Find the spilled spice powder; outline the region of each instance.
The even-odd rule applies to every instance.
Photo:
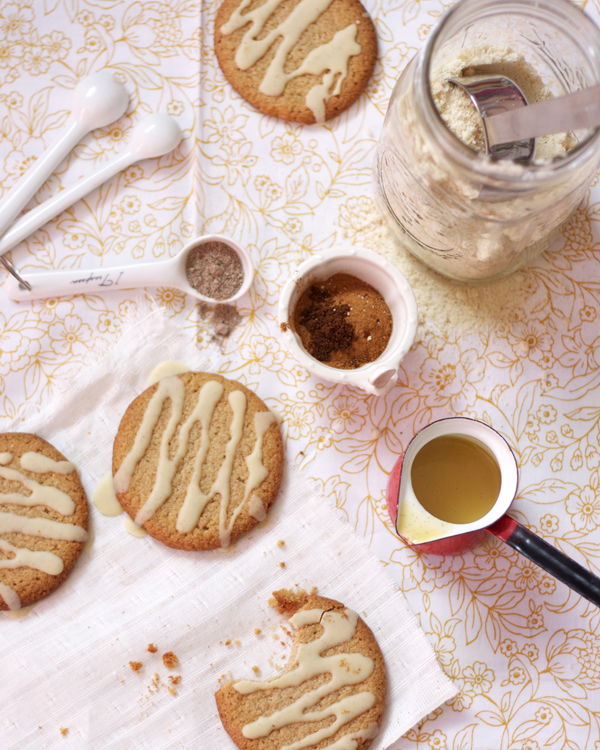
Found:
[[[235,306],[226,304],[219,304],[212,306],[207,303],[202,302],[197,305],[198,314],[200,320],[209,324],[213,332],[210,340],[216,342],[222,349],[226,341],[233,331],[238,326],[242,319]]]
[[[370,285],[355,276],[339,273],[308,287],[301,296],[295,308],[293,318],[293,328],[299,336],[306,351],[316,359],[332,367],[340,369],[355,369],[375,360],[384,352],[391,336],[393,324],[391,312],[382,295]]]
[[[189,253],[186,264],[186,276],[190,285],[201,294],[214,300],[225,300],[231,298],[242,286],[244,279],[244,270],[240,259],[236,251],[228,245],[219,241],[209,241],[193,248]]]

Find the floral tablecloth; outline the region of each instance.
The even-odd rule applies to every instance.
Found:
[[[53,392],[116,340],[129,315],[160,304],[202,350],[216,351],[217,371],[253,387],[281,417],[287,451],[346,514],[350,525],[386,566],[406,596],[459,693],[394,745],[394,750],[453,749],[560,750],[600,749],[600,617],[597,609],[495,539],[466,554],[447,558],[419,555],[395,537],[385,507],[385,481],[397,457],[415,431],[435,418],[457,414],[488,421],[506,437],[518,456],[522,480],[513,515],[558,548],[600,574],[600,336],[597,329],[600,306],[600,186],[593,185],[559,241],[531,267],[498,284],[466,290],[428,273],[393,243],[376,213],[372,180],[373,154],[393,83],[449,3],[442,0],[366,1],[381,40],[379,61],[365,95],[341,117],[320,127],[291,124],[258,114],[233,91],[218,68],[211,43],[218,0],[150,2],[110,0],[5,0],[0,7],[0,197],[57,137],[68,116],[71,92],[80,77],[105,68],[126,84],[132,101],[122,120],[88,135],[36,196],[32,206],[91,173],[126,146],[132,126],[151,111],[175,116],[185,133],[181,146],[168,156],[133,165],[15,248],[9,256],[19,269],[96,268],[171,257],[196,233],[223,233],[249,247],[257,270],[252,288],[237,306],[242,321],[228,338],[217,337],[207,311],[177,289],[165,287],[19,303],[0,297],[0,422],[52,399]],[[403,363],[398,385],[383,399],[313,378],[291,358],[278,336],[276,309],[280,289],[296,264],[316,251],[343,242],[362,243],[394,257],[413,285],[421,311],[418,339]],[[596,1],[579,3],[599,23],[600,7]]]

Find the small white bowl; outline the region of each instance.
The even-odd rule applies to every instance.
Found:
[[[412,346],[416,332],[418,317],[416,300],[408,282],[396,267],[373,251],[350,246],[321,251],[302,263],[296,270],[284,286],[280,299],[278,316],[284,342],[292,355],[304,367],[317,376],[328,381],[356,386],[369,393],[379,396],[388,393],[396,382],[399,364]],[[343,273],[355,276],[374,287],[383,297],[391,311],[393,322],[393,330],[386,349],[376,360],[358,368],[347,370],[331,367],[319,361],[308,353],[302,344],[300,337],[292,329],[293,312],[300,297],[308,286],[331,277],[337,273]]]

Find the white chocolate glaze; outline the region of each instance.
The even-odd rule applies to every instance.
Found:
[[[10,611],[15,611],[21,609],[21,603],[19,595],[11,588],[7,584],[0,583],[0,594],[4,600]]]
[[[202,431],[200,448],[195,458],[194,469],[183,504],[178,515],[176,527],[179,532],[184,533],[192,531],[197,525],[204,508],[211,498],[211,492],[206,496],[200,489],[200,483],[204,461],[210,446],[209,429],[216,406],[223,393],[223,385],[217,381],[209,381],[203,385],[195,408],[187,422],[182,428],[180,443],[185,439],[185,448],[187,448],[187,441],[192,424],[196,421],[200,421]]]
[[[93,494],[93,502],[98,511],[105,516],[117,516],[124,512],[115,494],[112,474],[108,474],[101,480]]]
[[[260,60],[273,45],[280,39],[279,45],[259,87],[261,93],[271,96],[280,96],[291,79],[307,74],[324,77],[320,83],[310,88],[305,101],[318,123],[325,121],[325,104],[329,98],[340,93],[342,83],[346,76],[349,58],[361,53],[361,46],[356,42],[357,26],[352,24],[336,33],[331,41],[312,49],[298,68],[290,73],[285,73],[285,64],[289,54],[304,32],[331,4],[334,0],[302,0],[280,24],[263,38],[258,39],[268,19],[284,0],[268,0],[261,6],[247,13],[242,13],[250,4],[252,0],[244,0],[220,30],[226,36],[248,24],[250,24],[236,52],[235,63],[240,70],[247,70]],[[335,90],[329,91],[337,77]]]
[[[269,427],[276,422],[276,417],[269,411],[256,413],[254,418],[256,441],[251,454],[245,458],[249,473],[245,488],[244,497],[242,501],[235,510],[230,521],[227,533],[227,544],[229,544],[231,530],[237,518],[250,494],[261,485],[268,475],[268,471],[262,462],[262,448],[264,435]],[[251,515],[261,521],[266,517],[266,512],[263,505],[263,518],[258,519],[257,516],[251,513]],[[228,546],[223,543],[222,546]],[[255,503],[254,508],[257,510]]]
[[[8,503],[30,507],[43,505],[63,515],[71,515],[75,509],[75,504],[68,494],[55,487],[41,484],[24,476],[21,472],[4,466],[0,466],[0,477],[23,484],[31,492],[30,496],[19,493],[0,493],[0,504],[8,504]]]
[[[248,504],[248,510],[249,514],[259,522],[264,521],[267,515],[267,512],[261,499],[257,494],[252,494],[249,499]]]
[[[275,729],[295,723],[311,722],[334,717],[334,722],[296,742],[286,746],[281,750],[297,750],[314,745],[333,735],[343,726],[372,707],[377,699],[369,690],[340,699],[321,711],[308,711],[325,697],[345,686],[357,684],[365,680],[373,673],[374,663],[370,658],[357,653],[322,656],[323,652],[350,640],[354,634],[358,620],[358,614],[350,609],[338,610],[311,609],[299,611],[289,619],[295,630],[309,624],[320,623],[324,629],[319,637],[308,643],[299,643],[294,662],[290,670],[278,677],[268,681],[241,680],[233,685],[236,690],[245,695],[264,690],[297,686],[318,675],[331,674],[330,680],[303,695],[291,704],[267,716],[262,716],[242,728],[242,734],[251,740],[267,736]],[[352,750],[357,733],[349,733],[333,745],[341,750]],[[348,742],[337,743],[347,738]]]
[[[28,567],[52,575],[59,575],[64,569],[64,564],[62,559],[55,554],[47,551],[33,551],[26,548],[18,547],[13,545],[6,540],[0,539],[0,550],[7,552],[14,553],[14,557],[10,559],[0,559],[0,569],[13,569],[21,567]]]
[[[88,519],[87,530],[87,536],[83,548],[81,552],[85,552],[86,550],[90,548],[95,538],[94,528],[92,523],[90,519]]]
[[[63,523],[43,518],[32,518],[12,513],[2,512],[0,515],[0,534],[16,532],[38,537],[42,537],[50,539],[68,541],[85,542],[87,538],[87,534],[86,530],[79,526],[67,523]]]
[[[189,367],[181,362],[168,360],[160,363],[154,368],[148,377],[147,382],[148,386],[153,385],[160,380],[167,377],[191,371]]]
[[[276,420],[270,411],[254,414],[256,441],[250,455],[245,458],[248,472],[243,501],[237,506],[227,524],[231,490],[231,479],[234,461],[243,433],[247,402],[245,392],[236,389],[227,396],[232,412],[229,439],[225,449],[225,456],[212,485],[206,494],[200,488],[203,465],[210,446],[210,427],[215,409],[223,394],[223,385],[217,381],[207,381],[200,390],[194,408],[177,433],[177,448],[173,458],[169,458],[169,445],[174,437],[183,411],[185,391],[182,381],[176,376],[170,376],[160,382],[146,409],[132,448],[114,477],[115,492],[126,492],[137,465],[149,446],[153,431],[160,417],[165,399],[171,398],[171,415],[162,437],[155,481],[150,495],[136,515],[135,522],[140,527],[158,510],[171,494],[173,480],[179,463],[188,450],[189,438],[193,425],[199,421],[201,428],[200,447],[194,459],[193,471],[188,484],[184,501],[178,514],[176,529],[181,533],[189,533],[195,529],[206,506],[216,495],[220,495],[219,534],[221,546],[226,548],[230,542],[233,525],[249,496],[266,478],[268,471],[262,462],[262,447],[265,433]]]
[[[166,442],[167,448],[181,417],[183,407],[184,383],[176,376],[171,376],[159,381],[157,389],[150,400],[139,428],[132,449],[125,458],[114,477],[114,487],[117,494],[126,491],[136,466],[148,448],[152,436],[152,432],[160,416],[165,400],[170,397],[171,403],[171,415],[161,443],[161,459],[164,452],[163,447]],[[145,505],[140,512],[144,511]],[[152,515],[153,510],[148,516]]]
[[[130,535],[137,537],[143,537],[147,536],[147,531],[143,528],[137,524],[127,515],[126,515],[124,523],[125,529]]]
[[[0,493],[0,505],[10,504],[31,507],[43,505],[66,517],[73,514],[76,506],[71,497],[60,489],[49,485],[44,485],[5,465],[13,459],[11,453],[2,453],[0,457],[0,477],[22,484],[31,494],[27,495],[18,492]],[[73,524],[59,522],[45,518],[31,518],[15,513],[1,511],[0,516],[0,534],[16,533],[56,540],[84,542],[88,539],[88,532],[81,527]],[[38,551],[16,546],[4,539],[0,539],[0,550],[10,553],[12,557],[0,560],[0,569],[12,569],[27,567],[52,575],[59,575],[64,569],[64,563],[61,557],[49,551]],[[36,452],[27,452],[20,458],[22,468],[38,474],[53,473],[66,474],[77,470],[76,465],[68,461],[56,461]],[[17,593],[7,585],[0,583],[0,592],[10,610],[20,610],[20,599]]]
[[[23,607],[21,607],[12,611],[5,611],[4,615],[12,619],[19,619],[29,614],[34,608],[36,603]]]
[[[230,482],[235,454],[242,435],[246,406],[246,395],[241,391],[231,391],[228,400],[233,412],[233,417],[230,427],[230,439],[227,443],[224,460],[219,469],[218,475],[211,489],[211,494],[219,494],[221,498],[219,521],[219,534],[222,547],[226,547],[230,544],[231,528],[227,527],[226,520],[230,497]]]
[[[372,739],[377,735],[379,728],[375,722],[371,722],[366,728],[343,736],[338,740],[327,747],[327,750],[355,750],[358,746],[358,740]]]
[[[20,459],[20,463],[21,467],[35,473],[47,473],[52,472],[60,474],[68,474],[77,470],[77,466],[72,462],[64,460],[62,461],[56,461],[39,453],[31,451],[23,454]]]

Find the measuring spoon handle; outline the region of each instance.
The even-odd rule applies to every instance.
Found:
[[[553,546],[505,514],[497,521],[488,527],[488,531],[504,541],[520,553],[564,583],[576,592],[600,608],[600,579],[585,568],[558,550]]]
[[[95,172],[87,178],[80,180],[72,186],[61,191],[54,197],[33,208],[11,225],[4,235],[0,239],[0,255],[7,252],[76,202],[134,162],[136,157],[130,152],[126,152]]]
[[[14,300],[31,300],[51,297],[102,292],[118,289],[128,289],[161,285],[173,285],[175,280],[171,260],[154,263],[146,263],[119,267],[61,271],[55,270],[21,275],[31,286],[31,290],[24,289],[12,276],[7,281],[7,295]]]
[[[520,141],[541,136],[600,126],[600,84],[565,95],[545,100],[485,118],[483,122],[491,145]]]
[[[6,196],[0,203],[0,236],[4,233],[39,189],[87,132],[86,127],[72,118],[67,124],[65,131],[60,139],[51,147],[46,149],[14,186],[10,188]]]

